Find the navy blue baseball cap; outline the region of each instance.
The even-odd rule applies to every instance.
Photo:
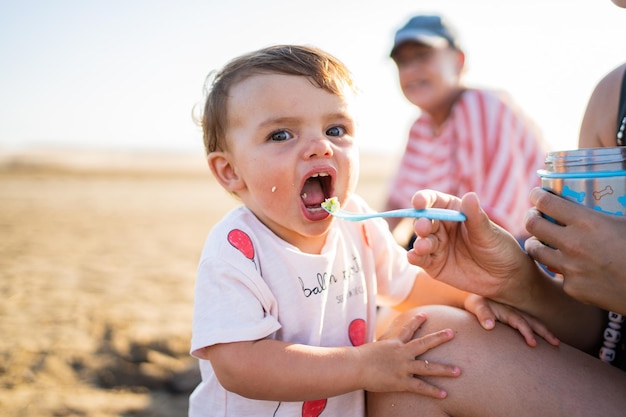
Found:
[[[409,42],[413,42],[435,47],[441,47],[450,46],[456,49],[460,50],[455,29],[442,17],[437,15],[419,15],[412,18],[401,28],[395,33],[394,45],[389,55],[393,56],[397,48],[402,44]]]

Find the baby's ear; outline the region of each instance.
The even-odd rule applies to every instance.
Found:
[[[239,175],[235,167],[230,160],[231,155],[225,152],[220,151],[216,152],[211,152],[207,157],[207,163],[213,174],[220,184],[228,191],[234,193],[244,188],[245,184],[243,180]]]

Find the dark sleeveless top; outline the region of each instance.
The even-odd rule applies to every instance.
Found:
[[[618,110],[617,129],[618,127],[616,138],[618,146],[623,146],[626,141],[626,68],[624,71],[621,88],[620,100]]]
[[[612,365],[626,371],[626,321],[623,316],[611,312],[607,312],[604,329],[602,336],[602,344],[599,350],[599,357],[606,361],[607,357]],[[623,146],[626,142],[626,68],[622,80],[618,111],[616,141],[617,146]]]

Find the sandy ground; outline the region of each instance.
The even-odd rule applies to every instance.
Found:
[[[188,356],[196,264],[205,237],[214,222],[237,203],[216,184],[204,164],[203,155],[173,155],[71,152],[57,150],[8,152],[0,150],[0,384],[0,416],[49,417],[80,416],[99,417],[128,416],[185,417],[189,394],[199,380],[196,361]],[[387,156],[363,155],[359,191],[374,208],[379,208],[395,158]]]

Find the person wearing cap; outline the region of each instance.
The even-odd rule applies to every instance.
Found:
[[[528,236],[523,225],[524,215],[530,207],[526,192],[541,182],[535,171],[543,167],[545,154],[548,150],[537,127],[510,99],[505,92],[467,87],[462,82],[465,65],[465,57],[456,31],[443,16],[436,15],[416,15],[396,32],[390,55],[397,66],[400,86],[407,100],[422,111],[411,127],[405,150],[394,179],[390,185],[386,208],[390,210],[409,206],[414,191],[428,188],[456,195],[472,191],[477,193],[491,218],[521,241]],[[392,230],[398,225],[400,219],[389,219]]]

